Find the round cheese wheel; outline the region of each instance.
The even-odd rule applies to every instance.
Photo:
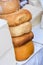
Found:
[[[25,60],[31,56],[34,51],[34,46],[32,41],[28,42],[26,44],[19,47],[17,47],[13,48],[15,49],[15,53],[16,59],[17,61],[21,61]]]
[[[25,23],[24,23],[20,25],[13,27],[9,27],[12,38],[13,37],[21,36],[22,35],[28,33],[32,30],[32,26],[31,22],[27,22]]]
[[[13,44],[15,47],[18,47],[25,44],[27,42],[33,39],[34,35],[33,32],[31,32],[26,34],[25,34],[21,36],[15,37],[12,38]]]
[[[28,10],[24,9],[20,9],[16,12],[15,12],[8,14],[0,15],[0,18],[6,19],[8,22],[9,26],[16,26],[26,22],[31,20],[32,19],[32,15],[31,14]]]
[[[8,0],[10,1],[6,0],[2,0],[1,2],[0,0],[0,14],[6,14],[14,12],[20,8],[19,1],[20,0]]]

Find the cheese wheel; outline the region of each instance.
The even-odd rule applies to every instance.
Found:
[[[28,42],[24,45],[20,47],[16,47],[14,48],[15,52],[16,60],[18,61],[22,61],[27,59],[33,54],[34,50],[34,46],[32,41],[31,41],[29,42]]]
[[[31,31],[32,29],[32,24],[29,22],[25,22],[27,23],[24,23],[15,27],[8,27],[10,28],[11,36],[13,37],[20,36]]]
[[[7,0],[3,1],[5,0],[1,1],[0,2],[0,14],[6,14],[14,12],[20,8],[19,1],[20,0],[8,0],[10,1]]]
[[[17,47],[23,45],[27,42],[33,39],[34,35],[33,36],[33,32],[29,32],[31,33],[28,33],[18,37],[14,37],[12,38],[13,44],[16,48]]]
[[[4,19],[8,20],[9,27],[10,26],[16,26],[26,22],[31,20],[32,19],[32,15],[31,14],[28,10],[24,9],[20,9],[19,11],[9,14],[5,15],[0,15],[0,18],[4,18]]]

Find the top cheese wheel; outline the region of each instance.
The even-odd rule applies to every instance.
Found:
[[[8,0],[10,1],[6,0],[2,0],[1,2],[0,0],[0,14],[6,14],[14,12],[20,8],[19,4],[19,0]]]

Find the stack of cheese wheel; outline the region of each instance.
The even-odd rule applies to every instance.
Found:
[[[34,46],[32,41],[33,37],[34,37],[33,32],[31,31],[32,30],[32,24],[30,22],[27,21],[30,21],[32,19],[32,16],[31,13],[28,10],[25,10],[25,9],[20,9],[20,10],[18,10],[19,9],[19,0],[9,0],[9,1],[3,0],[3,1],[0,1],[0,18],[6,19],[8,21],[8,25],[9,25],[10,31],[12,37],[13,45],[14,45],[15,55],[16,56],[16,60],[21,61],[25,60],[30,57],[34,51]],[[15,12],[16,10],[17,12]],[[12,1],[12,2],[11,1]],[[18,10],[18,11],[17,10]]]
[[[22,61],[25,60],[28,58],[32,55],[32,53],[34,52],[34,45],[32,41],[33,37],[34,37],[33,32],[31,30],[32,30],[32,24],[29,22],[28,21],[30,21],[32,19],[32,16],[31,13],[28,10],[25,10],[25,9],[20,9],[20,10],[14,13],[12,13],[13,14],[13,16],[10,15],[8,15],[11,16],[12,19],[13,19],[12,23],[11,23],[12,25],[10,26],[10,32],[11,32],[12,40],[13,40],[14,50],[15,50],[15,56],[16,56],[16,59],[17,61]],[[12,23],[13,23],[13,24]]]

